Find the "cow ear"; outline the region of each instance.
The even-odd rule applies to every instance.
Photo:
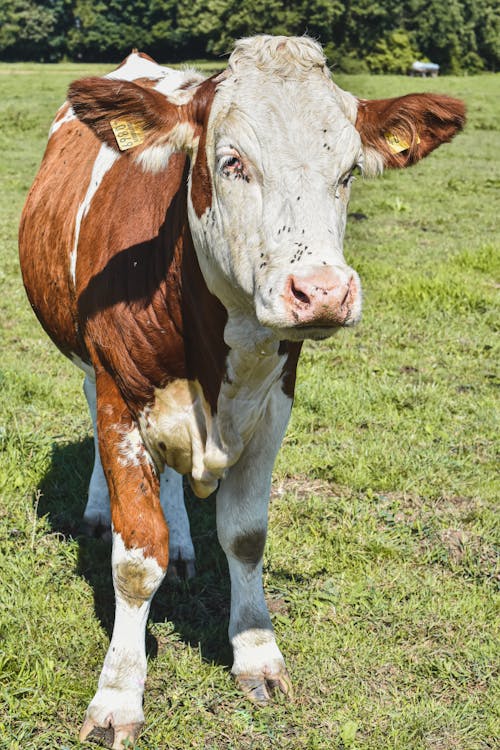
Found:
[[[68,90],[68,99],[78,119],[90,128],[101,141],[112,148],[123,151],[145,142],[151,144],[159,138],[169,142],[172,148],[182,150],[190,150],[193,146],[197,124],[190,119],[190,108],[185,104],[175,104],[158,92],[128,81],[123,81],[110,78],[90,77],[73,82]]]
[[[443,143],[448,142],[463,128],[465,121],[465,106],[462,101],[442,95],[420,94],[411,94],[395,98],[379,100],[359,100],[356,125],[365,148],[375,150],[382,159],[385,166],[391,168],[404,168],[417,162]]]

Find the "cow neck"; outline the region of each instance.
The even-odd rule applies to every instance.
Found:
[[[272,400],[283,397],[283,380],[287,380],[287,367],[290,359],[288,347],[283,348],[276,339],[257,346],[238,346],[226,349],[224,377],[220,381],[216,409],[208,402],[206,385],[199,379],[200,370],[191,371],[191,377],[173,379],[154,392],[154,399],[140,412],[138,420],[141,433],[150,453],[159,469],[166,463],[181,474],[187,474],[195,493],[204,498],[215,490],[218,482],[237,461],[255,433],[258,425],[265,419]]]

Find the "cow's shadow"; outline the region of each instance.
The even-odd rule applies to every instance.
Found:
[[[227,636],[230,596],[229,581],[225,557],[218,543],[215,528],[215,500],[213,496],[207,500],[197,500],[186,490],[186,502],[197,559],[197,574],[190,582],[164,580],[152,603],[150,621],[154,623],[172,622],[177,632],[184,641],[200,649],[203,659],[227,666],[231,665],[231,654]],[[93,440],[87,438],[67,445],[53,445],[51,468],[41,483],[38,514],[46,516],[53,531],[75,539],[78,545],[78,572],[92,586],[96,616],[111,637],[114,614],[114,597],[111,573],[111,545],[106,541],[85,536],[81,530],[81,522],[86,502],[88,485],[94,458]],[[148,656],[155,657],[157,652],[157,639],[148,631],[146,641]]]

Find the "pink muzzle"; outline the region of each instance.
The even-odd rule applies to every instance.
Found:
[[[288,277],[285,285],[284,300],[287,312],[289,313],[291,325],[299,327],[303,326],[320,327],[333,327],[345,325],[350,321],[355,303],[360,292],[359,287],[355,274],[348,268],[345,272],[330,268],[326,268],[307,276],[292,275]]]

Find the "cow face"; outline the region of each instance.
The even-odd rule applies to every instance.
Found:
[[[217,86],[207,127],[205,153],[198,153],[197,159],[206,159],[212,188],[210,199],[200,216],[191,202],[190,223],[204,274],[211,289],[235,315],[241,310],[282,339],[324,338],[340,326],[357,322],[361,311],[360,277],[344,262],[343,240],[353,172],[363,166],[363,149],[360,135],[353,123],[356,112],[355,100],[333,86],[318,45],[306,39],[288,41],[267,37],[241,42],[230,59],[229,72]],[[196,192],[197,165],[193,166],[191,194]]]
[[[356,323],[361,313],[361,292],[358,274],[346,264],[343,254],[343,240],[353,172],[358,169],[368,175],[382,172],[384,167],[405,167],[418,161],[443,142],[449,141],[464,124],[464,104],[444,96],[419,94],[378,101],[359,100],[338,88],[331,79],[320,47],[310,39],[262,36],[238,41],[225,73],[167,97],[156,91],[125,81],[87,79],[72,85],[69,98],[78,117],[112,148],[118,147],[109,122],[124,117],[139,122],[145,138],[134,159],[146,169],[168,168],[168,158],[175,149],[190,153],[189,221],[200,265],[208,287],[227,307],[230,324],[260,338],[288,339],[325,338],[340,327]]]

